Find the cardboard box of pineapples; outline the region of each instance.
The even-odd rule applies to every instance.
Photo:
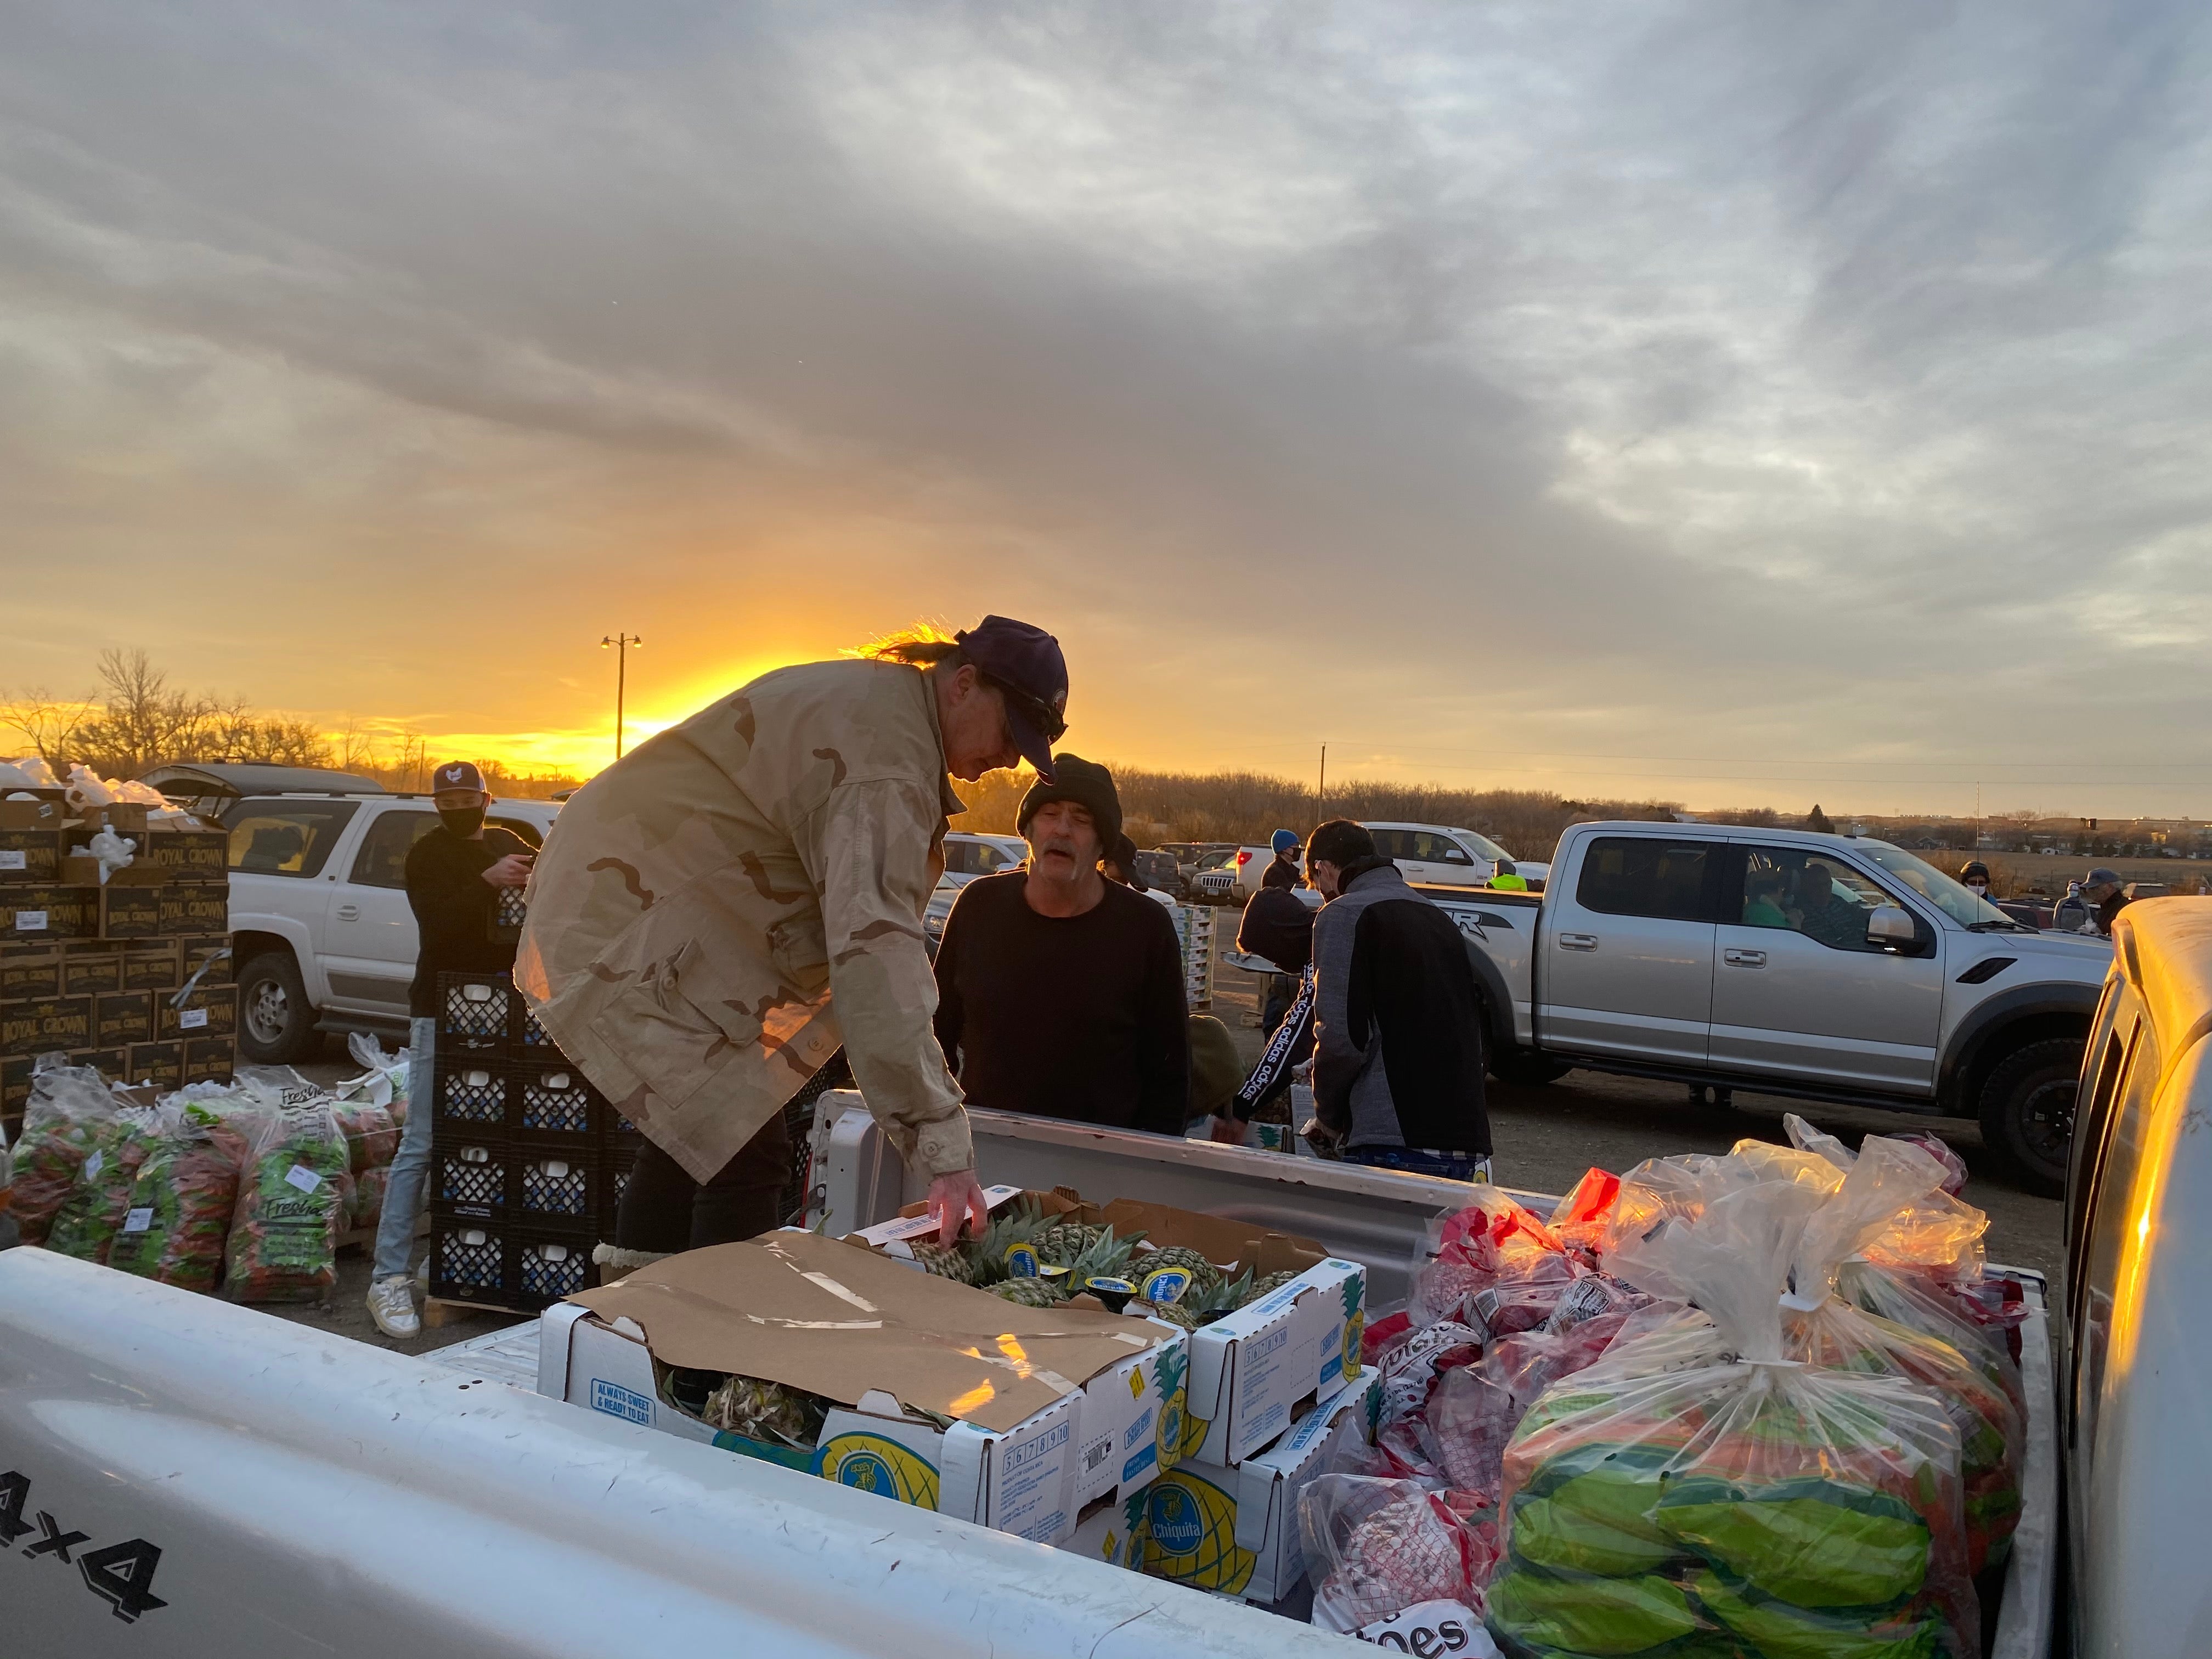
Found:
[[[1042,1307],[1086,1296],[1191,1331],[1186,1423],[1179,1454],[1231,1468],[1276,1443],[1297,1421],[1358,1378],[1364,1321],[1365,1272],[1358,1264],[1328,1256],[1316,1243],[1230,1219],[1124,1198],[1099,1206],[1064,1188],[1046,1194],[995,1188],[989,1226],[981,1237],[945,1249],[927,1238],[927,1220],[907,1216],[854,1236],[854,1239],[939,1276],[975,1285],[1023,1305]]]
[[[1188,1337],[1172,1325],[1109,1311],[1089,1298],[1030,1307],[944,1278],[922,1278],[884,1254],[802,1232],[786,1231],[671,1257],[548,1310],[541,1327],[539,1392],[577,1405],[1048,1544],[1067,1542],[1086,1504],[1121,1503],[1182,1452]]]

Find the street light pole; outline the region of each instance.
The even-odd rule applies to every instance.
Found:
[[[617,652],[617,693],[615,733],[615,758],[618,761],[622,758],[624,716],[623,710],[625,687],[627,650],[641,647],[641,637],[619,633],[616,635],[604,636],[600,643],[602,648],[614,647]]]

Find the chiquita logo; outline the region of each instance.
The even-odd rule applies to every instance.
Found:
[[[1146,1571],[1203,1589],[1239,1594],[1249,1583],[1258,1563],[1255,1554],[1237,1547],[1235,1534],[1236,1507],[1231,1498],[1186,1468],[1161,1475],[1149,1488],[1145,1558]]]
[[[893,1498],[899,1501],[933,1510],[938,1507],[939,1481],[937,1471],[909,1449],[884,1437],[864,1434],[837,1435],[821,1448],[823,1475],[840,1484]]]
[[[1192,1282],[1192,1274],[1187,1268],[1170,1267],[1158,1270],[1146,1275],[1142,1281],[1142,1297],[1156,1304],[1177,1302]]]
[[[1011,1279],[1033,1279],[1039,1276],[1040,1260],[1035,1249],[1025,1243],[1017,1243],[1007,1248],[1004,1257]]]

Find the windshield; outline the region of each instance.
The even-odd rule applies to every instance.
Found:
[[[1494,862],[1514,862],[1513,856],[1498,843],[1478,833],[1463,828],[1454,830],[1454,834],[1462,838],[1481,857]]]
[[[1969,927],[1985,922],[2008,924],[2013,921],[1991,902],[1972,893],[1960,883],[1913,855],[1886,843],[1861,840],[1855,845],[1885,871],[1900,879],[1960,925]]]

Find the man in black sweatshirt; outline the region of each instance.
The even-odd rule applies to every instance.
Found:
[[[507,830],[485,827],[484,816],[491,799],[477,765],[455,761],[435,769],[432,799],[440,822],[410,848],[404,866],[405,887],[418,932],[417,969],[410,986],[410,1109],[400,1147],[393,1158],[380,1224],[368,1302],[372,1318],[386,1336],[404,1340],[421,1331],[405,1272],[422,1205],[430,1161],[438,976],[445,971],[510,971],[514,963],[516,944],[494,938],[493,921],[499,889],[525,886],[531,870],[532,847]]]
[[[1033,786],[1021,804],[1017,824],[1032,848],[1026,870],[981,878],[963,887],[948,918],[934,967],[940,994],[934,1030],[969,1105],[1181,1136],[1190,1112],[1188,1036],[1182,957],[1173,922],[1161,905],[1104,878],[1099,863],[1120,836],[1122,814],[1109,771],[1076,756],[1054,757],[1054,782]]]

